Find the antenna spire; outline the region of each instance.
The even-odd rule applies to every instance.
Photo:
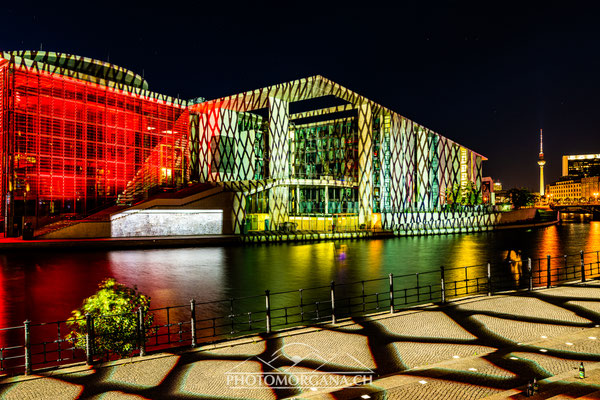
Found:
[[[540,129],[540,155],[543,155],[543,131],[544,130]]]

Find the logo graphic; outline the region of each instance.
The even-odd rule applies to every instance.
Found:
[[[374,372],[349,353],[336,353],[327,355],[311,346],[303,343],[289,343],[274,352],[268,360],[255,356],[246,359],[225,373],[228,387],[232,389],[263,389],[267,387],[274,389],[308,389],[312,390],[331,389],[372,383]],[[258,367],[258,362],[263,372],[254,372]]]

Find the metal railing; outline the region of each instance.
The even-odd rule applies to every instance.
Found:
[[[144,355],[149,351],[158,351],[173,347],[196,346],[200,343],[212,342],[250,334],[269,334],[279,329],[323,323],[336,324],[341,318],[356,317],[378,312],[393,313],[399,309],[424,303],[445,303],[448,299],[480,294],[490,295],[502,291],[548,287],[558,283],[577,280],[584,282],[592,277],[600,277],[600,251],[589,252],[576,254],[536,259],[509,260],[493,265],[489,263],[465,267],[441,267],[437,270],[401,275],[390,274],[385,277],[340,284],[332,282],[328,285],[285,291],[273,292],[266,290],[264,294],[205,302],[191,300],[189,304],[150,309],[154,321],[151,326],[145,326],[142,308],[127,316],[136,320],[136,329],[124,339],[133,343],[130,356]],[[85,346],[79,341],[66,337],[70,330],[66,321],[35,323],[28,321],[19,326],[0,328],[0,339],[9,344],[0,346],[0,375],[30,374],[34,369],[39,370],[75,362],[93,363],[117,358],[116,354],[95,350],[104,336],[112,334],[99,329],[104,320],[117,317],[113,315],[94,316],[87,314],[85,318]],[[500,272],[509,267],[509,274]]]

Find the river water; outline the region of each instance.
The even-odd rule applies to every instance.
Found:
[[[503,230],[494,232],[331,242],[278,244],[220,247],[145,250],[92,251],[43,251],[0,255],[0,327],[20,325],[26,318],[36,322],[64,320],[70,316],[70,312],[81,305],[83,299],[93,294],[102,280],[111,276],[130,286],[136,285],[141,292],[152,297],[152,308],[189,303],[192,298],[199,302],[262,294],[264,290],[279,291],[326,285],[331,281],[343,283],[384,277],[390,273],[398,275],[437,270],[440,266],[457,267],[499,262],[515,256],[536,258],[600,250],[600,221],[574,222],[538,229]],[[510,275],[510,269],[494,272]]]

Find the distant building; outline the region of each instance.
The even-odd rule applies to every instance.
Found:
[[[551,202],[558,202],[578,200],[582,197],[582,187],[581,178],[571,176],[562,177],[562,178],[553,184],[547,185],[546,190],[546,194],[549,198]]]
[[[585,177],[581,179],[581,196],[587,200],[596,200],[600,193],[600,184],[599,186],[600,177],[596,176],[590,177]]]
[[[587,154],[585,155],[564,155],[562,158],[562,176],[577,176],[581,177],[600,176],[600,154]]]
[[[494,181],[493,184],[493,191],[496,192],[502,191],[503,187],[501,182],[499,181]]]
[[[495,196],[494,191],[495,183],[491,177],[482,177],[482,202],[485,204],[490,204],[495,205]]]

